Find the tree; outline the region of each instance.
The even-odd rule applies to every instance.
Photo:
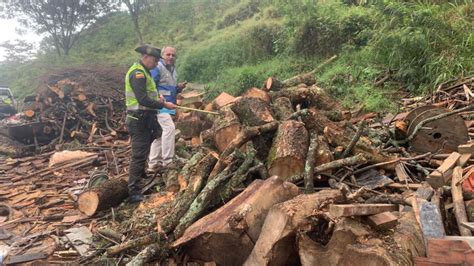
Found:
[[[123,3],[127,6],[128,10],[133,22],[135,31],[136,34],[140,44],[144,43],[142,34],[140,29],[139,20],[140,14],[145,8],[149,8],[150,4],[148,0],[122,0]]]
[[[4,49],[6,53],[4,61],[8,62],[23,63],[29,60],[34,54],[34,45],[24,40],[16,39],[13,41],[7,41],[0,43],[0,48]]]
[[[86,27],[95,22],[97,18],[112,11],[117,7],[118,0],[22,0],[10,0],[8,1],[2,1],[0,14],[5,18],[15,18],[25,27],[32,28],[39,33],[46,33],[52,40],[58,55],[68,55],[71,49],[79,38]]]

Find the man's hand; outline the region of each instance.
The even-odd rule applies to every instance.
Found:
[[[178,83],[177,87],[182,90],[186,87],[187,83],[187,81],[182,82]]]
[[[176,109],[176,105],[170,102],[164,102],[164,107],[168,109]]]

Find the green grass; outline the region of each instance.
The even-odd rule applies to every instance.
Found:
[[[332,55],[338,55],[338,59],[315,74],[318,84],[348,107],[359,105],[368,111],[394,110],[397,96],[423,93],[432,89],[442,81],[474,73],[474,32],[474,1],[409,1],[391,0],[361,1],[359,5],[347,4],[343,1],[285,0],[270,1],[266,0],[192,0],[157,2],[156,7],[143,15],[141,21],[145,41],[157,46],[174,45],[178,50],[178,73],[180,79],[207,84],[207,99],[213,98],[224,91],[236,96],[250,87],[260,87],[268,76],[273,76],[282,79],[313,69]],[[0,65],[0,83],[9,83],[16,95],[23,96],[33,93],[38,83],[38,77],[51,69],[82,64],[101,63],[129,65],[139,57],[133,50],[137,43],[130,18],[127,14],[119,12],[108,16],[89,29],[73,50],[68,58],[58,58],[45,42],[37,60],[21,65],[14,64]],[[390,78],[383,86],[375,87],[373,82],[390,71]]]

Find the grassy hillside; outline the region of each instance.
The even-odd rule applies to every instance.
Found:
[[[208,97],[213,97],[223,90],[235,95],[252,86],[260,86],[267,76],[276,76],[282,79],[314,68],[332,55],[338,55],[338,59],[316,74],[319,84],[347,105],[362,104],[366,110],[395,109],[393,98],[409,93],[414,94],[425,92],[441,81],[473,73],[474,36],[474,3],[470,1],[445,1],[345,0],[339,1],[291,0],[192,0],[158,2],[142,16],[142,24],[145,40],[158,46],[173,45],[178,48],[178,72],[180,79],[208,84]],[[129,15],[119,12],[107,16],[90,28],[67,58],[58,58],[48,47],[47,42],[37,59],[24,65],[1,65],[0,81],[9,81],[16,94],[22,96],[31,93],[39,76],[50,69],[65,66],[95,63],[108,63],[128,65],[138,58],[133,49],[137,42]],[[375,81],[387,76],[387,82],[375,87]]]

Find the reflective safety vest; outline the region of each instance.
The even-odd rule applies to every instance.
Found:
[[[146,90],[149,97],[154,100],[159,101],[159,95],[157,91],[155,82],[147,70],[139,63],[134,63],[128,71],[125,78],[125,88],[126,104],[127,110],[155,110],[155,109],[147,107],[140,105],[131,86],[130,81],[130,75],[133,71],[138,70],[142,70],[145,76],[146,80]]]

